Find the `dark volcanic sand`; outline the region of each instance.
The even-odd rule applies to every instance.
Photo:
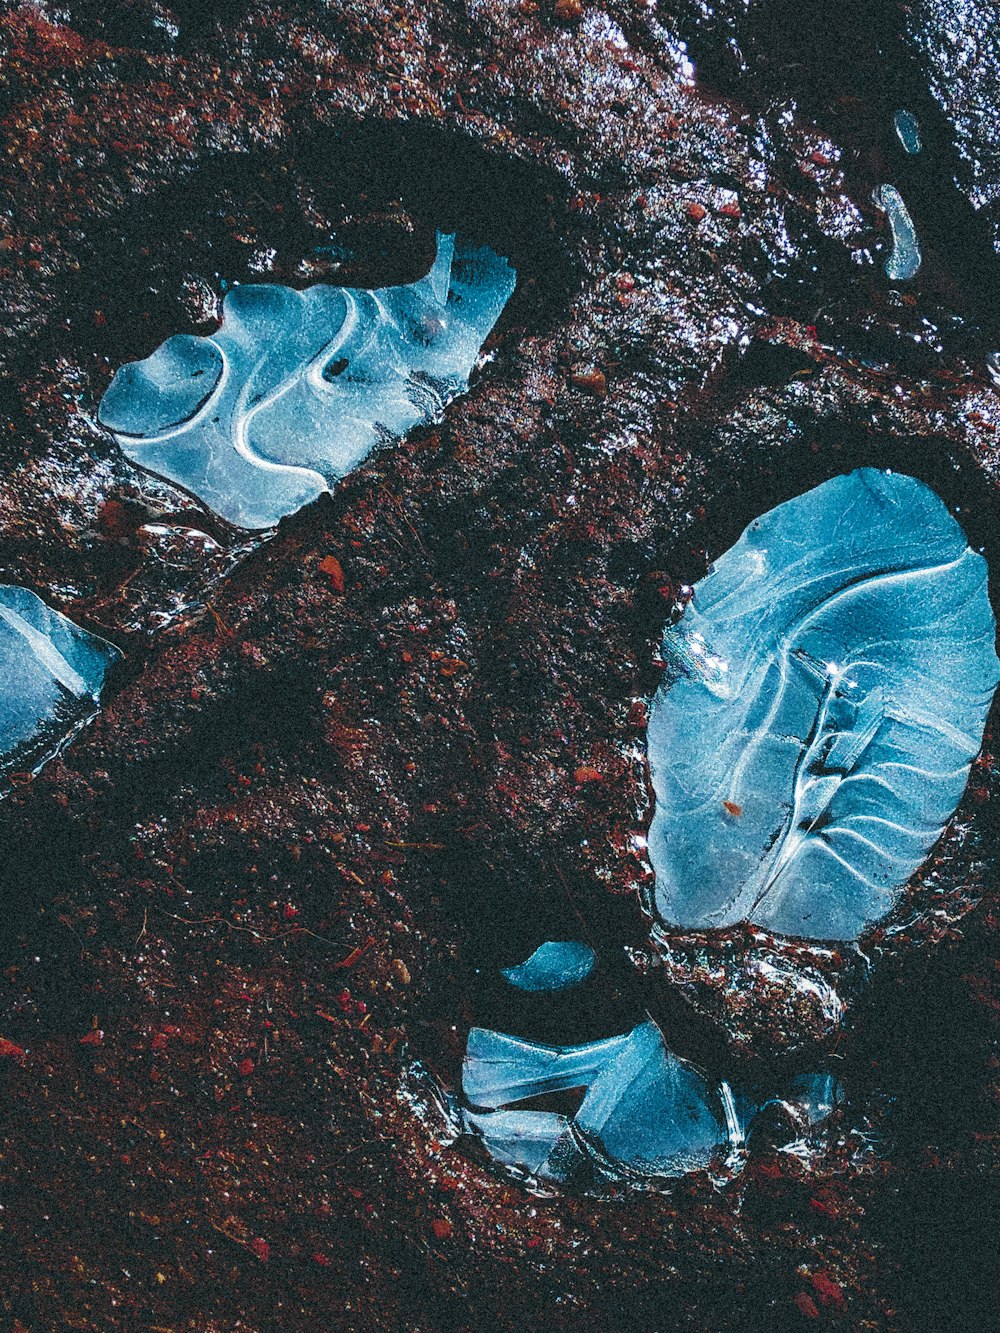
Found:
[[[989,735],[957,822],[913,889],[898,932],[865,941],[865,955],[821,962],[851,1004],[844,1030],[830,1034],[796,999],[797,951],[740,936],[677,941],[670,971],[630,969],[620,947],[643,945],[644,706],[657,686],[657,641],[683,592],[762,510],[854,465],[894,466],[932,483],[995,565],[1000,553],[1000,405],[984,364],[999,343],[992,217],[968,202],[970,132],[927,89],[941,6],[856,5],[694,4],[444,2],[397,9],[358,0],[265,5],[73,1],[9,7],[0,19],[3,136],[0,577],[28,584],[129,653],[100,718],[62,757],[0,804],[6,924],[0,990],[0,1301],[6,1328],[26,1330],[607,1330],[942,1329],[990,1326],[997,1273],[1000,1023],[997,780]],[[211,329],[222,280],[405,282],[424,271],[437,227],[458,228],[512,258],[522,279],[473,388],[436,427],[379,451],[341,487],[258,545],[228,531],[186,496],[131,469],[91,421],[113,370],[175,332]],[[445,1125],[403,1089],[413,1060],[453,1086],[471,1021],[559,1042],[621,1031],[650,1009],[676,1049],[719,1075],[753,1064],[781,1074],[833,1059],[850,1098],[836,1142],[813,1166],[762,1149],[725,1190],[696,1175],[663,1194],[539,1199],[448,1144]],[[601,945],[603,968],[581,999],[515,1000],[490,978],[541,941],[581,934]],[[918,281],[893,290],[881,272],[889,235],[870,190],[886,179],[907,196],[926,255]],[[905,161],[890,122],[898,104],[922,117],[925,155]],[[793,990],[755,991],[745,969],[757,956],[784,958]],[[335,236],[346,257],[338,270],[317,249]],[[877,1127],[871,1154],[851,1130]],[[698,74],[685,81],[682,37]]]

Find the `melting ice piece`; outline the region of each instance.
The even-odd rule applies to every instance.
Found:
[[[657,1026],[647,1021],[626,1034],[579,1046],[549,1046],[482,1029],[471,1030],[463,1070],[463,1093],[469,1104],[494,1110],[492,1115],[467,1112],[467,1126],[482,1137],[496,1159],[548,1179],[564,1179],[572,1156],[567,1143],[568,1124],[580,1149],[576,1156],[583,1159],[583,1144],[609,1174],[672,1176],[707,1167],[729,1140],[724,1105],[697,1071],[667,1050]],[[494,1109],[571,1087],[587,1089],[573,1121],[548,1112],[498,1112]]]
[[[897,135],[905,151],[911,155],[917,155],[921,150],[922,146],[919,123],[916,117],[909,110],[901,109],[894,114],[894,124]]]
[[[726,927],[746,920],[778,933],[818,940],[851,941],[893,909],[903,888],[942,831],[962,796],[1000,674],[985,561],[968,547],[962,530],[933,491],[912,477],[863,469],[825,483],[756,519],[699,584],[680,622],[665,634],[663,656],[677,665],[652,702],[647,747],[656,802],[648,843],[655,876],[654,906],[663,923],[684,928]]]
[[[463,390],[484,341],[514,289],[517,274],[489,248],[471,249],[450,235],[440,235],[432,271],[414,284],[368,291],[319,284],[301,291],[274,284],[237,285],[224,299],[222,327],[212,337],[174,336],[145,360],[121,366],[104,395],[97,415],[132,461],[190,491],[226,521],[249,530],[270,527],[317,496],[358,465],[384,436],[398,436],[431,419]]]
[[[568,1168],[579,1154],[571,1138],[570,1122],[567,1117],[549,1112],[501,1110],[483,1113],[465,1111],[463,1121],[466,1131],[480,1138],[492,1158],[502,1165],[514,1168],[538,1179],[560,1183],[565,1177]]]
[[[884,265],[886,276],[893,281],[904,281],[912,279],[919,269],[922,259],[915,227],[901,195],[892,185],[882,184],[873,191],[872,199],[888,215],[894,247]]]
[[[548,941],[539,946],[525,962],[513,967],[502,969],[502,974],[514,987],[529,992],[557,991],[570,988],[584,981],[591,973],[596,963],[596,955],[591,947],[579,941]]]
[[[806,1151],[809,1135],[830,1116],[843,1097],[838,1081],[830,1074],[801,1074],[791,1080],[783,1097],[765,1096],[762,1090],[733,1086],[724,1080],[714,1092],[699,1072],[667,1050],[657,1025],[649,1021],[623,1035],[579,1046],[549,1046],[482,1029],[471,1030],[463,1070],[463,1093],[468,1103],[490,1109],[463,1111],[464,1130],[478,1138],[496,1162],[541,1181],[564,1184],[575,1175],[578,1185],[588,1172],[620,1180],[676,1177],[726,1161],[731,1171],[739,1169],[761,1112],[775,1105],[792,1117],[800,1132],[787,1151]],[[517,1102],[571,1088],[586,1089],[581,1106],[573,1118],[551,1112],[506,1108]]]
[[[21,771],[36,772],[83,725],[96,713],[99,696],[107,671],[122,655],[113,645],[73,624],[69,619],[45,605],[32,591],[15,585],[0,585],[0,774]]]

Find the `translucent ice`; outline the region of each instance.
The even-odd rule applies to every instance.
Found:
[[[864,469],[829,481],[758,518],[695,588],[693,600],[664,640],[664,656],[674,664],[651,709],[647,744],[656,804],[648,840],[660,921],[684,928],[725,927],[746,920],[778,933],[820,940],[851,940],[889,913],[961,799],[1000,674],[985,561],[970,549],[957,522],[930,488],[907,476]]]
[[[897,135],[905,151],[910,155],[914,155],[920,152],[922,147],[919,123],[913,113],[902,108],[894,114],[894,124]]]
[[[892,250],[884,265],[886,276],[893,281],[906,281],[912,279],[920,267],[922,258],[915,227],[901,195],[892,185],[884,184],[877,187],[873,193],[873,200],[887,215],[892,233],[893,245]]]
[[[563,1180],[566,1173],[563,1163],[569,1166],[576,1155],[568,1117],[549,1112],[501,1110],[487,1113],[465,1112],[464,1129],[481,1139],[491,1157],[502,1165],[516,1169],[538,1179],[556,1182]]]
[[[577,1143],[585,1144],[611,1172],[671,1176],[708,1166],[728,1138],[723,1107],[700,1074],[666,1049],[656,1024],[648,1021],[624,1035],[579,1046],[553,1047],[482,1029],[471,1031],[463,1071],[463,1093],[470,1104],[492,1110],[545,1094],[573,1088],[587,1089],[572,1123]],[[518,1162],[533,1173],[555,1179],[565,1173],[549,1163],[549,1153],[565,1138],[567,1120],[547,1112],[517,1112],[531,1121],[497,1121],[495,1116],[474,1115],[468,1125],[483,1135],[496,1158],[511,1163],[512,1149],[519,1153]],[[510,1137],[513,1129],[519,1130],[521,1142]],[[540,1155],[546,1142],[550,1152]]]
[[[400,435],[431,419],[464,388],[482,345],[515,287],[515,271],[490,249],[472,249],[441,234],[431,272],[414,284],[368,291],[319,284],[302,291],[275,284],[237,286],[224,298],[222,326],[212,337],[174,336],[145,360],[120,367],[101,402],[98,416],[131,460],[190,491],[229,523],[252,530],[269,527],[328,489],[364,459],[381,438]]]
[[[46,606],[33,592],[15,585],[0,585],[0,773],[38,770],[95,713],[104,678],[110,666],[122,656],[117,648],[73,624],[64,616]]]
[[[592,972],[596,962],[596,954],[587,944],[575,941],[550,941],[541,944],[526,961],[517,966],[501,970],[502,974],[514,987],[529,992],[556,991],[572,987],[584,981]]]
[[[632,1180],[675,1177],[726,1162],[737,1167],[759,1111],[775,1105],[785,1110],[804,1133],[829,1117],[839,1097],[839,1085],[828,1075],[797,1075],[782,1098],[766,1097],[756,1088],[736,1088],[724,1080],[714,1089],[698,1070],[668,1051],[658,1027],[650,1020],[622,1035],[578,1046],[548,1046],[482,1028],[470,1031],[462,1079],[463,1098],[472,1107],[463,1112],[463,1128],[479,1139],[496,1162],[544,1182],[563,1183],[590,1170],[607,1179]],[[519,1102],[569,1089],[586,1090],[576,1116],[513,1107]]]

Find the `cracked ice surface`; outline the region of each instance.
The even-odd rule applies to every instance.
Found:
[[[590,1172],[609,1180],[643,1180],[673,1178],[726,1163],[736,1170],[759,1111],[776,1105],[787,1110],[802,1136],[788,1150],[800,1150],[810,1130],[827,1120],[842,1097],[836,1080],[828,1074],[801,1075],[792,1080],[783,1097],[763,1096],[759,1089],[734,1089],[726,1081],[713,1088],[698,1070],[669,1051],[656,1024],[649,1020],[625,1034],[577,1046],[548,1046],[479,1027],[469,1033],[461,1087],[468,1106],[461,1115],[465,1131],[480,1140],[495,1162],[540,1181],[561,1184],[584,1181]],[[518,1107],[519,1102],[578,1087],[586,1091],[574,1117]]]
[[[33,592],[15,585],[0,585],[0,776],[19,771],[36,772],[83,725],[96,713],[100,693],[108,668],[122,656],[116,647],[73,624],[69,619],[45,605]]]
[[[970,549],[958,524],[932,490],[912,477],[864,469],[833,479],[759,517],[698,585],[681,621],[666,632],[663,652],[675,668],[654,699],[647,733],[656,806],[647,844],[655,875],[655,909],[664,924],[686,928],[726,927],[745,920],[776,932],[818,940],[852,940],[893,909],[905,885],[943,830],[962,796],[1000,674],[984,559]]]
[[[222,327],[212,337],[172,336],[146,360],[121,366],[104,395],[97,415],[131,461],[191,492],[226,521],[245,529],[266,529],[315,498],[360,464],[381,439],[399,435],[434,418],[452,398],[464,391],[481,347],[514,289],[517,274],[489,248],[473,249],[449,235],[440,235],[432,271],[414,284],[368,291],[319,284],[302,291],[275,284],[238,285],[224,298]]]

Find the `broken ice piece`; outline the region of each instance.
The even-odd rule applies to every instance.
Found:
[[[515,1110],[479,1113],[466,1110],[462,1119],[465,1130],[480,1138],[491,1157],[501,1165],[517,1169],[539,1179],[557,1182],[564,1178],[563,1157],[556,1149],[565,1143],[567,1149],[565,1156],[571,1160],[576,1156],[570,1143],[570,1122],[567,1117],[549,1112]]]
[[[28,589],[14,585],[0,585],[0,776],[15,772],[37,772],[96,712],[101,689],[108,670],[122,655],[116,647],[83,629],[47,605]]]
[[[98,418],[134,463],[188,490],[230,524],[249,529],[265,529],[312,500],[360,464],[382,438],[400,435],[432,419],[465,388],[482,345],[515,288],[516,274],[509,264],[488,248],[473,248],[449,235],[439,235],[435,263],[427,276],[410,285],[364,291],[318,284],[301,291],[276,284],[239,284],[226,295],[221,328],[210,337],[174,336],[144,361],[128,363],[117,371],[100,404]]]
[[[474,1028],[469,1032],[462,1076],[463,1093],[471,1106],[493,1109],[549,1093],[588,1086],[602,1069],[628,1044],[630,1033],[578,1046],[558,1047],[531,1042],[483,1028]]]
[[[645,1175],[676,1176],[707,1167],[728,1141],[726,1119],[719,1114],[719,1101],[699,1072],[667,1050],[657,1026],[649,1021],[631,1030],[616,1057],[608,1062],[590,1084],[573,1124],[612,1165]]]
[[[915,155],[919,153],[922,147],[919,123],[913,113],[905,109],[899,109],[894,116],[894,125],[898,137],[906,153],[910,155]]]
[[[893,185],[883,184],[874,189],[872,199],[887,215],[892,235],[892,250],[884,265],[885,274],[892,281],[908,281],[915,276],[920,267],[922,258],[915,226],[899,191]]]
[[[502,974],[512,986],[527,992],[557,991],[570,988],[584,981],[591,973],[596,963],[596,954],[590,946],[578,941],[550,941],[542,944],[522,964],[502,970]]]
[[[622,1035],[579,1046],[553,1047],[482,1029],[471,1031],[463,1071],[463,1093],[469,1104],[493,1109],[561,1090],[586,1088],[580,1108],[570,1122],[580,1143],[585,1143],[606,1174],[674,1176],[708,1166],[728,1140],[725,1114],[719,1100],[696,1070],[667,1050],[656,1025],[649,1021]],[[554,1147],[564,1134],[563,1118],[548,1114],[548,1121],[515,1122],[532,1145],[531,1156],[510,1137],[484,1136],[488,1149],[495,1139],[501,1146],[496,1158],[510,1164],[512,1155],[520,1152],[517,1162],[536,1175],[549,1156],[541,1157],[545,1141]],[[491,1123],[489,1115],[474,1122],[480,1131]],[[549,1179],[560,1173],[548,1169]]]
[[[697,586],[682,619],[666,633],[662,655],[675,666],[653,701],[647,734],[656,805],[647,843],[655,877],[654,906],[661,923],[686,929],[724,928],[746,920],[773,932],[817,940],[851,941],[894,909],[903,888],[939,836],[962,796],[1000,674],[984,559],[969,548],[960,526],[929,487],[910,477],[863,468],[819,486],[757,518]]]
[[[805,1151],[807,1134],[829,1118],[843,1096],[838,1081],[828,1073],[797,1075],[790,1081],[784,1097],[765,1097],[763,1090],[722,1081],[715,1090],[695,1068],[667,1050],[658,1026],[649,1020],[623,1035],[577,1046],[549,1046],[481,1028],[470,1031],[462,1082],[465,1101],[488,1110],[465,1109],[461,1114],[464,1130],[479,1139],[496,1163],[544,1182],[566,1184],[572,1177],[579,1185],[588,1172],[606,1180],[633,1181],[671,1178],[724,1164],[731,1175],[740,1169],[761,1112],[777,1106],[797,1127],[789,1151]],[[516,1103],[575,1088],[585,1090],[581,1104],[573,1118],[548,1111],[506,1108]]]

